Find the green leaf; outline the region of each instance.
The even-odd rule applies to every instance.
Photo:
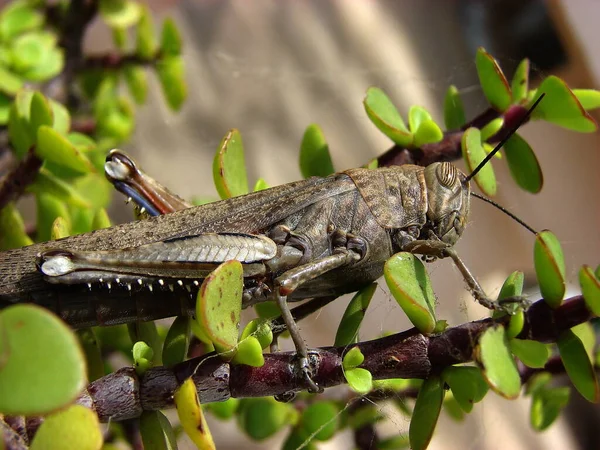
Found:
[[[88,450],[100,449],[102,445],[103,439],[98,417],[94,411],[81,405],[72,405],[67,408],[49,415],[44,420],[39,428],[36,432],[30,447],[31,450]]]
[[[464,106],[458,90],[453,84],[447,90],[444,101],[444,122],[447,130],[459,130],[466,122]]]
[[[45,241],[50,240],[51,234],[52,226],[57,217],[61,217],[66,220],[70,228],[71,225],[69,212],[64,202],[55,196],[48,193],[45,192],[36,194],[37,220],[37,239],[40,241]]]
[[[138,375],[141,376],[152,366],[152,361],[154,357],[154,352],[150,346],[143,341],[139,341],[134,344],[132,351],[134,363],[135,368]]]
[[[513,354],[518,358],[527,366],[533,368],[543,368],[548,360],[550,355],[547,346],[541,342],[530,340],[513,339],[509,341],[510,348]]]
[[[151,13],[147,6],[142,6],[141,8],[139,21],[137,25],[136,40],[136,53],[140,58],[149,60],[153,58],[158,48],[158,44],[155,37],[154,26]]]
[[[226,420],[231,419],[238,408],[240,400],[236,398],[230,398],[225,401],[217,402],[210,403],[206,405],[206,409],[210,411],[215,417],[222,420]]]
[[[504,74],[494,58],[481,47],[477,50],[476,61],[476,67],[480,83],[484,94],[493,108],[501,112],[505,111],[511,104],[512,100],[512,96],[509,84]]]
[[[292,417],[291,405],[277,402],[272,398],[255,398],[244,400],[244,404],[238,419],[240,426],[253,440],[260,441],[267,439],[278,431],[289,422],[290,417]]]
[[[525,57],[519,64],[516,69],[511,82],[511,87],[512,91],[513,101],[518,104],[526,101],[527,99],[529,80],[530,64],[529,60]]]
[[[8,133],[13,147],[17,156],[22,158],[34,143],[36,139],[36,135],[32,133],[29,124],[30,105],[33,94],[32,90],[22,89],[17,95],[15,100],[10,109],[9,116]]]
[[[177,442],[175,433],[169,421],[165,415],[159,411],[144,411],[141,416],[139,426],[144,450],[177,450]]]
[[[51,99],[49,101],[52,111],[53,119],[53,127],[58,133],[63,134],[67,134],[71,127],[71,120],[69,112],[65,106]]]
[[[12,100],[7,96],[0,93],[0,125],[4,125],[8,123],[10,115],[10,109],[12,104]]]
[[[565,330],[559,337],[557,341],[558,349],[566,371],[573,384],[579,393],[590,402],[596,403],[600,401],[600,391],[596,374],[593,366],[582,342],[571,330]]]
[[[261,191],[269,188],[268,184],[267,183],[263,178],[259,178],[256,182],[254,186],[252,191],[255,192]]]
[[[343,358],[343,369],[347,370],[355,368],[361,365],[364,361],[364,356],[360,350],[359,346],[355,346],[346,352]]]
[[[42,125],[38,128],[37,137],[36,153],[39,157],[83,174],[95,171],[89,160],[65,137],[49,126]]]
[[[186,359],[189,346],[191,333],[191,318],[184,316],[178,316],[173,322],[170,327],[164,342],[162,356],[163,365],[169,367],[185,360]]]
[[[482,145],[481,134],[477,128],[471,127],[464,132],[461,142],[463,157],[470,173],[484,160],[487,155]],[[488,196],[495,196],[497,188],[495,176],[492,165],[488,162],[475,176],[474,179],[481,191]]]
[[[23,86],[23,82],[21,78],[9,71],[4,67],[0,66],[0,92],[5,94],[9,96],[14,96]]]
[[[267,348],[273,341],[273,334],[270,321],[267,319],[258,318],[251,321],[248,324],[244,329],[241,335],[240,340],[244,339],[250,336],[254,337],[258,340],[260,344],[262,349]]]
[[[350,301],[342,317],[337,331],[334,346],[347,346],[357,342],[359,329],[367,309],[374,294],[377,287],[377,283],[372,283],[359,290]]]
[[[600,108],[600,91],[593,89],[573,89],[572,91],[575,96],[585,110],[588,111],[594,109]]]
[[[30,111],[30,125],[33,133],[36,133],[38,128],[43,125],[50,126],[53,124],[53,113],[50,104],[42,94],[36,91],[31,98]]]
[[[498,298],[499,301],[508,298],[522,295],[524,280],[524,273],[520,271],[515,271],[509,275],[503,284],[499,293]]]
[[[166,56],[157,61],[155,65],[156,72],[168,105],[173,110],[178,111],[181,107],[187,95],[187,87],[185,82],[184,65],[183,57],[179,56]]]
[[[220,354],[235,349],[238,339],[238,330],[242,305],[243,271],[241,263],[237,261],[228,261],[218,266],[204,281],[198,293],[198,299],[196,305],[196,319],[207,336],[213,343]]]
[[[45,414],[67,405],[75,399],[87,383],[85,361],[75,335],[60,319],[43,308],[28,304],[11,306],[0,311],[0,330],[2,334],[2,345],[6,347],[8,358],[0,369],[0,412],[12,415],[34,415]]]
[[[128,38],[127,30],[128,29],[124,28],[115,27],[111,29],[113,41],[114,44],[117,49],[122,51],[126,49]]]
[[[155,322],[151,321],[147,322],[139,322],[127,324],[127,327],[131,341],[135,343],[140,342],[144,343],[152,349],[152,355],[143,348],[145,347],[140,347],[140,357],[146,358],[155,365],[162,365],[162,352],[163,340],[158,333],[158,330]],[[134,352],[135,350],[135,344],[134,345]]]
[[[596,123],[592,117],[588,114],[580,103],[575,95],[568,87],[563,80],[555,76],[549,76],[541,83],[536,92],[536,99],[540,94],[545,93],[546,95],[531,115],[532,119],[542,119],[565,128],[580,132],[595,132],[598,128]]]
[[[0,210],[0,249],[5,250],[27,246],[33,244],[33,241],[29,237],[25,231],[25,227],[21,216],[14,203],[10,203]]]
[[[414,147],[421,147],[422,145],[439,142],[443,139],[443,132],[436,123],[432,120],[426,120],[421,122],[418,128],[414,134]]]
[[[332,438],[335,434],[339,425],[339,414],[338,409],[334,403],[330,401],[320,401],[310,405],[303,411],[300,423],[300,426],[307,436],[312,436],[319,441],[326,441]]]
[[[423,450],[427,448],[436,426],[441,409],[444,397],[444,386],[441,377],[436,375],[432,375],[424,381],[419,391],[415,404],[409,428],[409,439],[412,450]]]
[[[519,186],[526,191],[533,193],[538,193],[542,189],[543,183],[543,177],[540,165],[532,149],[525,139],[515,133],[509,139],[503,146],[508,166],[512,176]]]
[[[147,81],[147,76],[146,69],[138,65],[131,64],[124,66],[123,71],[124,77],[128,87],[129,91],[137,104],[141,105],[146,101],[148,88]]]
[[[243,339],[238,342],[235,354],[231,361],[234,364],[242,364],[254,367],[262,367],[264,364],[264,357],[262,351],[262,346],[259,340],[255,336],[250,336],[244,339]]]
[[[504,397],[509,399],[513,399],[518,397],[521,388],[520,377],[515,362],[510,351],[504,327],[500,326],[495,326],[486,330],[480,337],[475,357],[483,372],[484,377],[489,385],[495,392]]]
[[[436,326],[435,309],[435,296],[425,268],[419,259],[409,252],[402,252],[396,254],[385,263],[384,274],[386,282],[393,296],[411,321],[422,333],[427,334],[432,332]]]
[[[77,330],[77,335],[86,359],[89,381],[94,381],[104,376],[104,362],[100,351],[100,347],[94,331],[92,328],[86,328]]]
[[[367,90],[366,96],[363,102],[367,115],[377,128],[398,145],[404,147],[409,146],[413,141],[413,136],[407,128],[402,118],[396,108],[382,89],[372,87]]]
[[[54,77],[59,75],[64,70],[65,59],[63,50],[59,48],[55,47],[47,50],[38,61],[37,65],[28,69],[24,70],[20,73],[24,79],[35,82],[40,82],[47,81]]]
[[[304,134],[301,145],[299,158],[300,164],[300,169],[303,177],[308,178],[312,176],[320,176],[325,177],[335,172],[333,166],[328,146],[321,128],[316,123],[308,126]]]
[[[349,386],[353,391],[359,394],[364,395],[372,390],[372,374],[368,370],[360,368],[353,368],[344,371],[344,375]]]
[[[215,186],[221,198],[224,199],[241,195],[248,193],[248,184],[244,159],[244,153],[242,139],[238,130],[232,128],[221,142],[218,150],[213,161],[213,175]]]
[[[458,366],[450,366],[443,371],[442,378],[452,391],[454,397],[464,412],[470,413],[474,404],[480,402],[487,393],[489,388],[484,378],[480,369],[476,367]]]
[[[542,431],[548,428],[560,414],[563,408],[568,404],[570,396],[570,387],[560,387],[551,389],[543,389],[535,393],[533,396],[530,413],[530,422],[533,428],[537,431]]]
[[[432,120],[431,114],[423,107],[417,105],[410,107],[408,115],[409,124],[409,128],[411,132],[415,133],[423,122],[430,121]]]
[[[212,436],[204,416],[198,395],[197,389],[191,377],[185,380],[176,390],[173,397],[179,419],[184,431],[199,449],[214,449],[215,447]]]
[[[398,435],[386,438],[380,439],[376,446],[377,450],[399,450],[408,449],[410,444],[409,445],[409,440],[408,435],[404,434],[400,434],[402,435]]]
[[[56,49],[58,39],[56,34],[45,31],[34,31],[22,35],[18,37],[10,43],[12,55],[12,66],[16,72],[21,73],[36,67],[42,63],[46,62],[47,53]]]
[[[3,9],[0,15],[0,38],[4,41],[9,41],[19,34],[42,26],[44,22],[44,17],[42,13],[33,8],[25,1],[16,1],[8,4]]]
[[[120,0],[99,0],[99,10],[103,19],[110,27],[117,28],[126,28],[135,25],[140,19],[142,12],[141,4],[134,1]]]
[[[534,263],[538,282],[540,286],[542,296],[548,305],[556,309],[562,302],[566,289],[564,256],[559,242],[555,235],[548,230],[544,230],[536,235],[536,239],[534,249]]]
[[[92,225],[92,231],[105,228],[112,226],[110,219],[107,212],[105,208],[99,208],[94,215]]]
[[[594,357],[594,352],[596,345],[596,336],[595,332],[594,327],[591,322],[584,322],[570,329],[581,341],[591,361]]]
[[[600,280],[595,275],[592,269],[589,266],[585,265],[580,269],[579,276],[579,281],[586,305],[595,316],[600,316]]]
[[[54,221],[51,227],[51,234],[50,239],[53,240],[61,239],[67,237],[71,234],[69,230],[69,225],[65,219],[61,217],[57,217]]]
[[[444,398],[443,407],[444,411],[454,420],[460,422],[464,421],[465,416],[465,412],[455,398],[452,392],[448,392]]]
[[[480,130],[481,136],[481,142],[485,142],[495,135],[502,127],[504,123],[504,118],[497,118],[492,120]]]
[[[172,18],[168,18],[164,20],[161,35],[161,42],[160,47],[162,55],[180,55],[182,48],[182,40],[178,29],[175,23]]]

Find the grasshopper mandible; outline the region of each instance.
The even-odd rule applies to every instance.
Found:
[[[463,232],[470,210],[470,179],[491,158],[493,152],[467,177],[449,162],[438,162],[425,167],[409,165],[373,169],[352,169],[323,178],[313,178],[193,208],[139,170],[130,158],[117,150],[108,154],[105,173],[115,186],[156,217],[0,254],[0,265],[5,273],[0,284],[0,301],[5,304],[29,300],[49,307],[73,325],[86,326],[99,323],[111,324],[136,319],[151,319],[177,314],[188,314],[199,283],[220,263],[230,260],[240,260],[244,269],[243,307],[266,300],[276,300],[297,350],[299,371],[310,391],[318,391],[319,387],[311,379],[308,350],[288,306],[288,301],[336,297],[356,290],[380,277],[386,260],[399,251],[418,253],[429,259],[449,256],[460,270],[475,298],[487,308],[501,307],[488,298],[453,248]],[[178,307],[145,314],[141,299],[160,290],[171,294]],[[114,302],[129,298],[120,308],[124,318],[109,312],[104,299],[110,297]],[[540,97],[525,116],[523,122],[539,101]],[[496,146],[495,152],[504,144],[504,140]]]

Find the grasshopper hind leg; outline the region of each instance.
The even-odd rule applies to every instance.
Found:
[[[322,392],[323,388],[314,383],[309,355],[309,351],[291,312],[286,298],[302,284],[318,277],[331,270],[353,263],[360,259],[360,255],[352,250],[340,249],[332,255],[326,256],[289,270],[275,279],[275,299],[281,311],[283,320],[295,345],[297,354],[296,369],[299,375],[303,380],[309,392]]]

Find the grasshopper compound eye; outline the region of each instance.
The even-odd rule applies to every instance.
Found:
[[[46,252],[40,253],[37,257],[36,265],[43,274],[50,277],[55,277],[64,275],[73,272],[76,268],[76,267],[73,261],[74,255],[70,252],[63,250],[52,250]]]

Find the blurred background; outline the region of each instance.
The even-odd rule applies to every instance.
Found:
[[[600,15],[600,3],[593,0],[559,1],[514,0],[494,1],[377,0],[297,1],[154,0],[149,3],[157,13],[174,16],[183,33],[189,96],[180,114],[168,112],[156,83],[148,104],[139,110],[136,136],[127,149],[148,173],[184,197],[218,198],[212,183],[212,159],[218,143],[231,127],[241,130],[251,186],[261,176],[272,186],[299,179],[298,150],[305,127],[315,122],[324,130],[337,171],[358,166],[389,148],[392,143],[370,123],[361,103],[368,86],[382,87],[405,115],[411,105],[425,106],[441,123],[443,94],[451,83],[460,89],[469,119],[488,108],[477,81],[474,59],[476,48],[483,45],[498,60],[508,76],[524,56],[532,60],[534,83],[543,76],[556,73],[574,88],[600,88],[600,43],[597,19]],[[537,229],[551,228],[563,243],[569,279],[576,290],[578,268],[585,263],[595,267],[600,261],[600,209],[598,205],[600,159],[598,134],[582,135],[544,123],[527,124],[521,132],[535,149],[545,175],[545,188],[535,197],[516,188],[504,163],[495,161],[500,188],[496,200]],[[430,449],[531,449],[600,448],[598,409],[583,402],[574,391],[569,411],[547,431],[537,435],[529,426],[529,398],[510,402],[490,393],[461,424],[454,422],[443,413]],[[514,270],[524,270],[531,300],[539,298],[533,271],[533,238],[527,231],[491,207],[474,200],[469,227],[456,248],[491,297],[496,295],[505,277]],[[460,274],[448,260],[428,265],[438,300],[438,316],[455,325],[488,315],[466,292]],[[364,321],[360,339],[375,338],[383,332],[406,330],[410,325],[382,282]],[[348,300],[344,297],[300,324],[309,346],[330,345]],[[209,420],[218,448],[279,448],[286,433],[261,443],[254,443],[238,432],[236,424]],[[382,404],[382,411],[389,419],[380,426],[382,437],[408,430],[408,420]],[[89,33],[87,44],[89,51],[104,51],[111,41],[105,28],[99,25]],[[326,449],[353,448],[352,436],[347,432],[320,446]],[[131,221],[131,211],[117,200],[113,217]]]

